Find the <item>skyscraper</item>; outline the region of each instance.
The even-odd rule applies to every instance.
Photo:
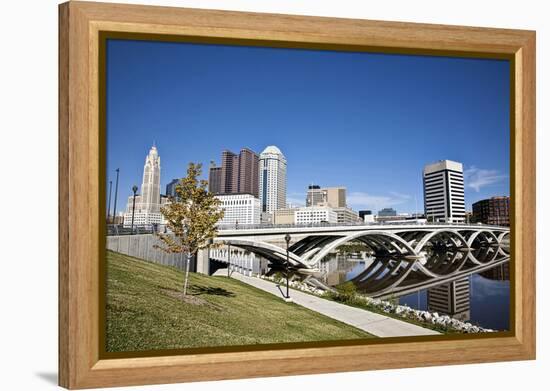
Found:
[[[346,187],[331,187],[321,188],[316,185],[310,185],[308,188],[306,200],[306,206],[319,206],[323,205],[335,208],[341,208],[346,207]]]
[[[232,152],[228,150],[222,151],[221,166],[222,166],[221,173],[221,194],[229,194],[238,192],[239,156]]]
[[[464,187],[463,168],[461,163],[448,160],[442,160],[425,166],[423,172],[424,206],[425,216],[429,221],[450,222],[465,222],[465,216]]]
[[[240,152],[239,157],[238,191],[240,193],[247,193],[251,194],[255,197],[259,197],[259,178],[258,174],[259,164],[259,157],[255,152],[247,148],[243,148]]]
[[[129,196],[126,210],[124,214],[124,226],[127,227],[131,226],[132,214],[134,215],[134,226],[150,226],[156,224],[161,224],[163,220],[160,210],[162,203],[166,202],[165,196],[161,201],[160,190],[160,174],[161,170],[160,159],[156,146],[153,145],[145,159],[141,188],[141,194],[135,197],[135,207],[134,204],[134,195]]]
[[[335,208],[341,208],[347,206],[346,201],[346,187],[330,187],[326,188],[327,192],[327,198],[329,205]]]
[[[286,175],[287,165],[286,158],[276,146],[269,146],[260,154],[259,163],[259,181],[260,197],[262,212],[271,213],[278,209],[286,207]]]
[[[179,183],[179,179],[174,179],[166,185],[166,196],[175,197],[176,197],[176,193],[175,189],[177,184]]]
[[[217,194],[221,193],[221,181],[222,167],[216,166],[214,162],[211,162],[211,164],[209,168],[209,192]]]
[[[141,188],[141,209],[145,209],[156,212],[160,210],[160,172],[161,168],[160,163],[160,158],[156,146],[153,145],[145,159],[143,178]]]
[[[258,183],[258,173],[259,157],[255,152],[247,148],[243,148],[238,155],[228,150],[222,151],[221,163],[221,167],[216,167],[212,161],[209,171],[209,191],[218,194],[229,194],[246,193],[251,194],[257,198],[259,194]]]
[[[306,205],[307,207],[319,205],[319,204],[328,202],[327,201],[327,196],[325,191],[321,189],[319,185],[313,185],[313,184],[308,186],[308,189],[306,197]]]

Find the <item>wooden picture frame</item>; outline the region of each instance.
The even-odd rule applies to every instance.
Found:
[[[531,31],[281,15],[70,1],[59,6],[59,384],[70,389],[303,374],[534,359],[535,355],[535,32]],[[258,45],[402,53],[459,56],[509,58],[512,65],[511,162],[512,228],[511,301],[514,321],[508,334],[490,337],[425,340],[419,337],[412,340],[393,339],[357,345],[208,353],[132,358],[105,358],[101,356],[100,277],[103,272],[98,260],[104,247],[102,226],[105,207],[101,195],[105,162],[100,152],[104,136],[101,131],[99,80],[100,33],[106,32],[160,35],[166,37],[191,37],[202,42],[222,42],[243,41]]]

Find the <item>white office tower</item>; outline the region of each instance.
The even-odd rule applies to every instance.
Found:
[[[337,213],[331,208],[327,206],[314,206],[310,207],[305,207],[296,209],[294,213],[294,224],[300,225],[304,225],[324,223],[337,223]]]
[[[260,154],[259,163],[259,183],[261,211],[265,213],[272,213],[277,210],[286,207],[286,175],[287,165],[286,158],[276,146],[269,146]]]
[[[428,221],[455,223],[463,223],[465,219],[464,181],[463,176],[463,164],[448,160],[442,160],[425,166],[423,172],[424,204],[425,215]]]
[[[134,226],[144,226],[148,227],[155,225],[162,224],[164,221],[160,212],[161,204],[164,204],[168,201],[165,199],[161,200],[160,191],[160,158],[156,146],[153,145],[145,159],[142,183],[141,188],[141,194],[135,197],[135,208],[134,205],[133,195],[129,196],[126,210],[124,216],[124,227],[131,227],[132,215],[134,215]]]
[[[236,227],[250,225],[260,224],[260,203],[259,199],[250,194],[244,193],[241,194],[237,193],[235,194],[218,195],[216,196],[221,202],[221,207],[224,211],[224,218],[217,224],[222,225]]]

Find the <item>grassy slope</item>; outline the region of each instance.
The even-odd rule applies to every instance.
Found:
[[[202,305],[190,304],[172,296],[180,291],[183,284],[183,273],[174,268],[158,265],[114,252],[107,251],[107,351],[134,351],[214,346],[239,345],[366,338],[373,337],[360,330],[294,304],[285,303],[281,299],[235,280],[222,277],[211,277],[190,273],[190,293],[197,298],[205,300]]]

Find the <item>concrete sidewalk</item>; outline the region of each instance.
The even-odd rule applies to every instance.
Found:
[[[438,332],[409,323],[365,310],[338,303],[296,290],[291,289],[290,295],[294,303],[344,323],[354,326],[371,334],[380,337],[416,336],[429,335],[435,335],[439,334]],[[281,286],[280,289],[275,283],[258,278],[245,276],[238,273],[233,273],[231,277],[262,290],[282,298],[284,297],[282,292],[286,292],[286,287]]]

